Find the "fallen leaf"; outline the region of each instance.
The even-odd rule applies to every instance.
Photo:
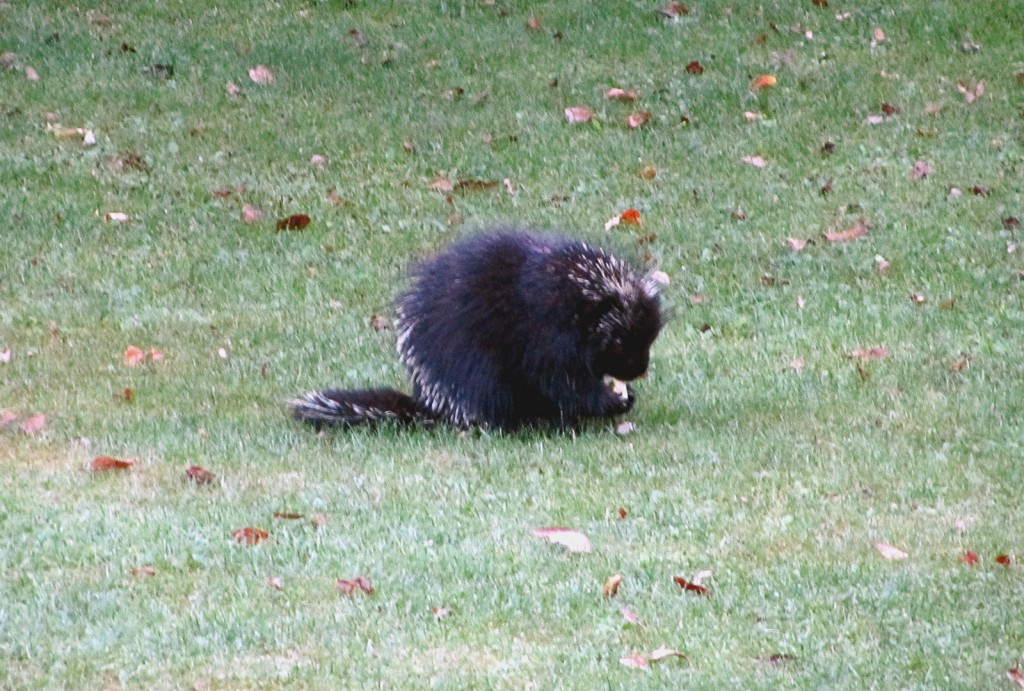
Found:
[[[130,220],[130,218],[128,214],[124,212],[116,212],[109,212],[104,215],[104,220],[109,223],[124,223]]]
[[[370,325],[373,330],[377,332],[388,330],[390,327],[388,320],[384,317],[377,314],[372,314],[370,321]]]
[[[789,365],[793,370],[799,372],[805,368],[806,364],[805,358],[800,357],[792,359]]]
[[[694,75],[702,75],[704,72],[704,68],[699,61],[694,60],[686,66],[686,70],[689,74]]]
[[[618,516],[619,520],[623,520],[627,518],[630,512],[624,507],[620,507],[617,511]]]
[[[685,655],[675,650],[663,646],[658,648],[650,653],[648,657],[651,662],[659,662],[672,657],[682,659],[686,659]]]
[[[310,157],[309,162],[310,165],[316,167],[322,167],[328,165],[328,159],[324,156],[319,154],[315,154]]]
[[[609,598],[614,597],[618,594],[618,590],[622,582],[623,578],[620,574],[614,574],[607,579],[603,586],[603,598]]]
[[[630,609],[626,607],[620,607],[620,613],[622,617],[627,623],[635,625],[640,626],[642,625],[640,620],[638,616]]]
[[[1020,663],[1018,660],[1015,667],[1007,671],[1007,678],[1024,688],[1024,673],[1021,672]]]
[[[366,594],[371,595],[375,592],[373,586],[367,578],[360,576],[350,580],[344,579],[338,579],[336,583],[336,587],[342,594],[351,595],[358,589]]]
[[[950,366],[950,370],[954,372],[960,372],[967,368],[970,362],[970,358],[966,355],[962,355],[952,362]]]
[[[229,96],[236,97],[242,93],[242,90],[232,81],[228,81],[225,88],[229,95]]]
[[[264,85],[271,84],[274,80],[274,76],[270,69],[263,65],[258,65],[248,71],[249,76],[252,81],[257,84]]]
[[[660,270],[656,270],[649,273],[649,279],[660,285],[668,286],[671,282],[669,275],[665,272]]]
[[[2,410],[0,413],[0,427],[13,425],[18,419],[18,414],[10,410]]]
[[[967,551],[960,557],[960,561],[970,566],[976,565],[979,561],[979,557],[975,552],[971,551]]]
[[[646,657],[640,654],[631,654],[620,658],[619,662],[624,666],[635,669],[641,669],[645,670],[650,668]]]
[[[765,168],[767,164],[766,160],[760,156],[744,156],[739,159],[743,162],[758,168]]]
[[[826,196],[832,191],[834,179],[829,178],[820,189],[819,191],[822,196]]]
[[[865,123],[869,125],[879,125],[885,122],[884,116],[876,114],[871,114],[865,119]]]
[[[451,607],[432,607],[431,612],[435,620],[439,620],[443,618],[451,615],[453,611]]]
[[[1010,216],[1002,218],[1002,224],[1005,230],[1012,231],[1019,229],[1021,227],[1021,223],[1019,219],[1013,216]]]
[[[304,514],[299,513],[283,512],[276,511],[272,514],[274,518],[278,518],[286,520],[296,520],[304,518]]]
[[[911,293],[909,296],[910,301],[914,304],[919,306],[927,303],[927,299],[924,295],[917,293]]]
[[[125,351],[123,357],[125,364],[132,366],[137,366],[145,361],[146,355],[144,351],[134,345],[130,345]]]
[[[764,120],[765,116],[764,114],[759,112],[745,111],[743,114],[746,120],[749,122]]]
[[[826,8],[829,6],[828,0],[812,0],[812,4],[817,7]]]
[[[154,362],[162,361],[163,357],[162,352],[155,348],[151,348],[148,354],[149,359]]]
[[[32,81],[39,81],[39,75],[35,69],[30,66],[26,66],[24,69],[24,73],[27,80]]]
[[[10,348],[6,347],[0,350],[0,364],[6,364],[12,361],[12,352]]]
[[[980,80],[974,87],[969,87],[962,81],[957,81],[956,85],[959,92],[964,95],[966,102],[969,104],[982,96],[985,92],[985,84],[984,80]]]
[[[706,295],[699,293],[693,293],[688,296],[688,300],[690,304],[697,305],[706,304],[710,302]]]
[[[231,535],[238,544],[255,545],[264,540],[268,539],[269,535],[267,531],[253,527],[246,527],[232,531]]]
[[[93,459],[91,466],[92,472],[100,472],[112,470],[123,470],[130,469],[134,464],[135,460],[123,460],[107,456],[98,456]]]
[[[887,103],[882,103],[881,108],[883,114],[890,117],[898,114],[902,111],[897,107]]]
[[[933,169],[930,163],[924,160],[917,160],[913,165],[911,176],[913,180],[920,180],[926,178],[932,174]]]
[[[620,214],[620,219],[622,223],[635,225],[643,227],[643,223],[640,212],[634,208],[628,208]]]
[[[586,535],[581,532],[567,528],[553,527],[534,529],[532,532],[535,536],[566,548],[569,552],[576,553],[587,553],[591,552],[591,544]]]
[[[283,591],[283,579],[278,576],[272,576],[268,578],[268,585],[272,588],[279,591]]]
[[[188,467],[185,471],[186,479],[198,485],[207,484],[211,484],[215,479],[215,474],[201,467],[201,466],[194,465]]]
[[[615,426],[615,433],[619,436],[625,436],[631,434],[636,431],[636,425],[631,421],[624,421]]]
[[[564,114],[568,122],[575,124],[585,123],[591,121],[594,112],[589,108],[585,107],[570,107],[564,109]]]
[[[776,653],[759,659],[758,660],[764,664],[776,665],[780,663],[792,661],[796,659],[793,655]]]
[[[1012,557],[1006,554],[1001,554],[995,557],[995,562],[999,564],[1007,567],[1011,566],[1013,562]]]
[[[885,41],[886,37],[883,31],[880,27],[875,27],[873,30],[873,38],[876,43],[880,43]]]
[[[428,186],[432,190],[443,193],[449,193],[454,191],[454,186],[452,182],[446,178],[440,177],[432,181]]]
[[[652,115],[650,111],[637,110],[630,114],[627,119],[628,126],[632,129],[637,129],[650,121]]]
[[[498,185],[498,181],[475,179],[467,179],[459,178],[454,188],[468,190],[488,190],[496,188]]]
[[[882,347],[875,347],[866,349],[860,348],[850,351],[849,357],[856,359],[881,359],[886,357],[890,354],[887,349]]]
[[[527,28],[533,31],[537,31],[541,30],[542,26],[540,19],[534,16],[532,16],[527,19],[525,24]]]
[[[885,543],[876,543],[875,547],[882,556],[884,558],[888,560],[900,560],[905,559],[909,556],[907,553],[891,544]]]
[[[35,434],[45,429],[47,422],[46,414],[38,413],[27,418],[21,423],[20,428],[25,434]]]
[[[604,94],[605,98],[627,102],[633,102],[638,96],[638,92],[634,90],[627,90],[619,88],[611,88]]]
[[[976,196],[988,196],[988,189],[981,186],[976,185],[971,187],[970,191]]]
[[[132,570],[132,574],[137,577],[154,577],[157,573],[156,569],[151,566],[142,566],[140,567],[134,567]]]
[[[301,230],[305,228],[310,224],[311,220],[309,216],[305,214],[293,214],[285,218],[278,220],[275,227],[276,231],[287,230]]]
[[[680,576],[673,577],[673,579],[676,584],[680,586],[683,590],[695,593],[704,596],[710,596],[711,594],[709,589],[701,584],[692,582]]]
[[[880,255],[875,255],[874,260],[876,266],[876,270],[881,274],[885,274],[889,271],[890,267],[890,263]]]
[[[806,247],[807,241],[792,237],[788,237],[787,240],[787,244],[790,249],[794,251],[800,251]]]
[[[653,166],[649,165],[643,167],[640,172],[641,177],[646,180],[653,180],[657,174],[657,169]]]
[[[685,4],[678,2],[669,2],[659,10],[659,14],[670,19],[676,19],[689,13],[689,9]]]
[[[252,224],[258,221],[262,218],[262,211],[258,208],[252,205],[247,204],[243,206],[242,213],[242,222],[246,224]]]
[[[867,235],[867,229],[863,224],[859,224],[848,229],[841,231],[829,232],[823,233],[823,237],[830,242],[834,243],[845,242]]]
[[[756,91],[776,86],[777,82],[777,78],[773,75],[763,74],[755,77],[752,81],[750,86],[751,90]]]

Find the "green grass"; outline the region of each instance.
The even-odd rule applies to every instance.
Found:
[[[16,423],[0,428],[0,686],[7,688],[500,687],[998,688],[1024,649],[1020,460],[1024,451],[1024,361],[1020,234],[1002,222],[1024,214],[1019,3],[856,2],[843,22],[841,4],[698,2],[676,23],[658,16],[659,3],[392,2],[220,3],[104,3],[95,11],[57,0],[0,7],[0,50],[17,54],[0,74],[0,353],[0,410],[48,415],[45,430],[26,435]],[[391,332],[370,329],[372,314],[387,315],[409,263],[464,233],[505,221],[565,230],[667,271],[673,319],[659,341],[626,438],[601,425],[576,436],[385,430],[316,435],[285,417],[283,400],[326,384],[406,386]],[[589,534],[595,551],[572,556],[531,536],[532,527],[569,525]],[[619,657],[668,645],[688,655],[639,672],[619,665]],[[428,187],[438,176],[498,181],[497,189],[442,195]],[[140,459],[130,472],[98,477],[87,470],[97,454]],[[712,598],[690,596],[671,579],[713,568]],[[852,226],[862,217],[871,224],[867,238],[830,246],[819,234]],[[48,112],[64,126],[94,129],[93,148],[46,131]],[[164,360],[130,369],[121,358],[129,344],[161,350]],[[269,529],[271,540],[251,548],[233,543],[230,532],[248,525]],[[370,577],[374,596],[340,597],[336,578]],[[646,228],[601,228],[627,206],[641,209]],[[314,222],[303,232],[274,232],[275,219],[306,212]],[[213,487],[191,487],[182,471],[195,463],[218,474]],[[593,107],[596,123],[570,126],[561,114],[568,105]],[[612,85],[641,91],[633,106],[602,99]],[[984,79],[987,93],[969,105],[955,85]],[[654,119],[637,132],[623,125],[633,108],[651,110]],[[600,586],[614,572],[625,576],[618,598],[603,600]],[[755,96],[747,88],[756,74],[776,74],[778,85]],[[260,63],[274,71],[274,84],[257,87],[246,73]],[[873,545],[893,542],[910,557],[886,562]],[[885,346],[885,359],[853,361],[850,350]],[[879,126],[864,123],[885,102],[901,109]],[[146,76],[150,63],[173,63],[173,79]],[[259,224],[241,223],[243,204],[264,210]],[[624,625],[618,607],[635,610],[644,627]],[[916,159],[933,165],[929,178],[911,179]],[[787,237],[816,240],[798,253],[786,248]],[[749,154],[768,159],[763,170],[738,161]],[[127,212],[129,224],[105,223],[110,211]],[[305,520],[274,519],[274,511],[306,513]],[[982,558],[973,568],[958,560],[969,549]],[[892,263],[887,275],[876,271],[875,254]],[[455,610],[436,622],[431,607]]]

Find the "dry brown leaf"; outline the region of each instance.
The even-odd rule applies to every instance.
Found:
[[[638,92],[630,89],[611,88],[604,94],[605,98],[627,102],[633,102],[638,96]]]
[[[590,122],[593,116],[593,112],[590,108],[584,107],[569,107],[564,109],[564,115],[568,122],[575,124]]]
[[[619,662],[624,666],[635,669],[642,669],[644,670],[649,669],[648,659],[643,654],[634,654],[624,656],[620,658]]]
[[[255,67],[250,69],[248,72],[250,79],[255,83],[261,85],[266,85],[272,83],[274,80],[274,75],[270,69],[263,65],[258,65]]]
[[[215,479],[215,474],[201,467],[201,466],[194,465],[188,467],[185,471],[186,479],[198,485],[211,484]]]
[[[823,237],[830,242],[834,243],[845,242],[867,235],[867,229],[862,223],[845,230],[823,233]]]
[[[637,110],[628,116],[627,121],[628,126],[632,129],[636,129],[642,126],[651,120],[652,115],[650,111]]]
[[[773,75],[763,74],[755,77],[752,81],[750,87],[752,91],[757,91],[776,86],[777,82],[777,78]]]
[[[107,456],[100,456],[93,459],[91,466],[92,472],[100,472],[112,470],[125,470],[129,469],[135,464],[135,460],[123,460]]]
[[[913,180],[919,180],[924,179],[931,175],[933,171],[932,165],[927,160],[917,160],[913,165],[911,176]]]
[[[909,556],[907,553],[891,544],[885,543],[876,543],[875,547],[882,556],[884,558],[888,560],[900,560],[905,559]]]
[[[627,607],[620,607],[620,613],[624,621],[632,625],[643,626],[637,614]]]
[[[33,435],[45,429],[47,422],[46,414],[38,413],[28,417],[21,423],[20,428],[25,434]]]
[[[692,75],[702,75],[704,72],[704,68],[700,62],[695,60],[686,65],[686,71]]]
[[[244,224],[254,224],[262,218],[262,211],[258,208],[252,205],[247,204],[243,206],[241,219]]]
[[[278,220],[275,226],[276,231],[287,230],[301,230],[306,228],[311,222],[311,218],[305,214],[293,214],[289,216]]]
[[[672,657],[682,659],[686,659],[685,655],[675,650],[664,646],[656,649],[649,654],[648,659],[652,662],[659,662]]]
[[[883,347],[877,347],[873,348],[860,348],[849,351],[849,357],[856,359],[882,359],[888,356],[889,354],[888,350]]]
[[[680,2],[669,2],[659,10],[659,14],[670,19],[676,19],[689,13],[689,8],[684,4]]]
[[[446,178],[440,177],[429,183],[428,187],[433,190],[442,193],[449,193],[454,191],[454,186],[452,182]]]
[[[532,532],[535,536],[566,548],[569,552],[576,553],[590,553],[592,548],[590,542],[586,535],[579,531],[566,528],[556,527],[534,529]]]
[[[1024,688],[1024,675],[1020,668],[1020,662],[1018,661],[1015,667],[1007,671],[1006,675],[1009,680]]]
[[[264,540],[268,539],[269,535],[266,530],[253,527],[246,527],[232,531],[231,536],[238,544],[255,545]]]
[[[623,578],[620,574],[614,574],[607,579],[603,586],[603,598],[609,598],[614,597],[618,594],[618,590],[622,582]]]

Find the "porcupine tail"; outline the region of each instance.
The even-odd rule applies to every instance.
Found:
[[[437,418],[426,408],[418,404],[412,396],[389,388],[376,389],[350,390],[333,389],[311,392],[289,402],[288,409],[295,419],[313,424],[317,429],[327,426],[350,427],[385,423],[416,424],[431,426],[437,422]]]

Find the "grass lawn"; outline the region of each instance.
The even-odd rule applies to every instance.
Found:
[[[1024,513],[1020,499],[1024,440],[1024,247],[1024,85],[1019,2],[694,2],[686,15],[664,17],[661,2],[344,2],[92,3],[6,1],[0,11],[0,407],[0,688],[608,688],[1013,688],[1008,673],[1024,655]],[[409,264],[462,234],[504,222],[563,230],[668,273],[672,320],[658,341],[626,436],[600,424],[578,435],[457,433],[450,430],[364,430],[318,435],[286,418],[287,398],[323,385],[407,387],[390,329],[371,328],[374,314],[386,319]],[[544,526],[572,527],[590,537],[592,552],[576,554],[531,535]],[[672,579],[709,569],[710,598],[681,589]],[[137,460],[130,470],[91,472],[97,455]],[[339,593],[337,579],[368,578],[375,592]],[[267,530],[269,539],[250,546],[231,537],[245,526]],[[628,208],[639,209],[644,226],[604,223]],[[311,217],[304,230],[274,230],[292,213]],[[192,464],[216,473],[210,485],[185,480]],[[634,103],[604,98],[611,87],[638,91]],[[591,122],[570,124],[567,107],[591,108]],[[615,598],[601,595],[611,575],[624,578]],[[124,361],[130,345],[149,355],[135,367]],[[663,645],[687,657],[647,661]],[[651,113],[640,128],[626,125],[634,110]],[[877,545],[895,545],[906,558],[885,558]]]

